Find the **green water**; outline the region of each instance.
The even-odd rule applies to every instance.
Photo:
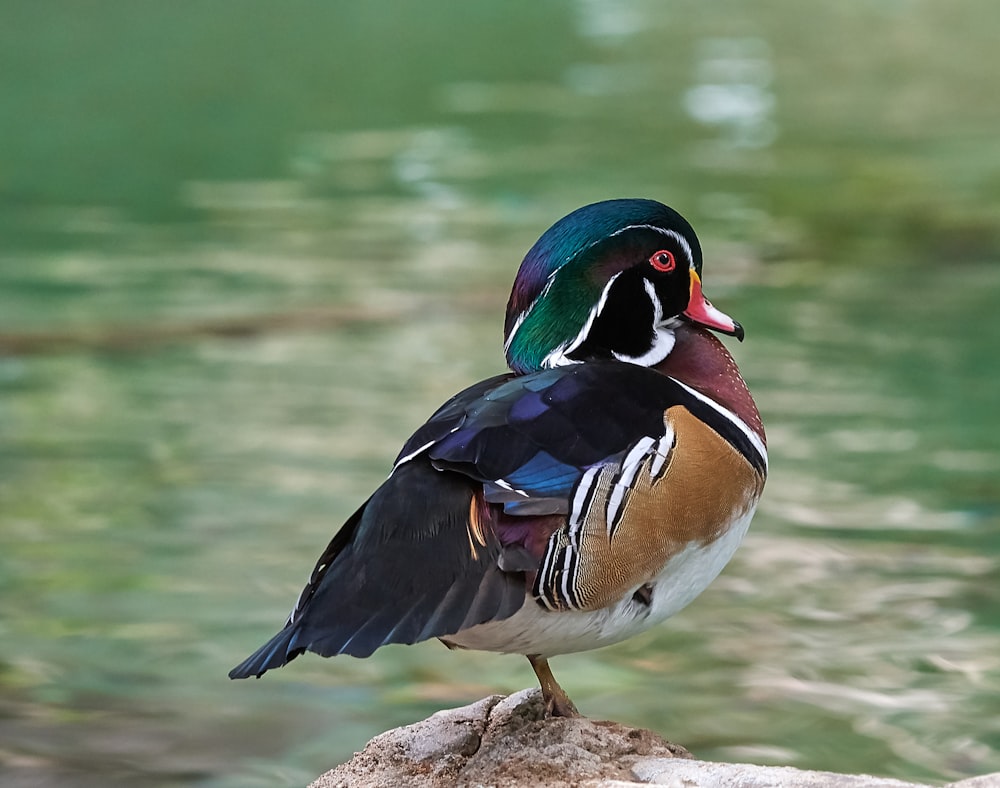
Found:
[[[382,479],[403,440],[451,393],[502,368],[501,318],[512,273],[527,247],[553,220],[583,203],[614,196],[652,196],[676,206],[698,227],[706,253],[706,293],[748,328],[736,353],[768,424],[772,476],[753,529],[735,561],[699,601],[659,629],[611,649],[554,659],[554,671],[585,714],[653,728],[704,758],[792,765],[936,781],[1000,770],[1000,320],[1000,130],[995,47],[1000,7],[988,1],[884,0],[840,4],[636,2],[378,3],[7,3],[0,11],[0,782],[12,785],[301,786],[387,728],[535,680],[523,658],[447,651],[435,643],[385,649],[368,660],[303,658],[258,682],[229,682],[225,672],[278,628],[328,537]]]

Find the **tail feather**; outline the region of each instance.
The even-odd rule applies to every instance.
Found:
[[[291,644],[297,633],[297,627],[293,624],[289,624],[245,660],[231,670],[228,675],[230,679],[241,679],[253,676],[259,678],[268,670],[281,667],[305,651],[304,647],[294,648]]]

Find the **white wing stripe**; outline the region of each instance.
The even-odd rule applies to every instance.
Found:
[[[675,378],[671,378],[686,391],[699,400],[710,406],[726,418],[743,433],[751,444],[758,452],[764,463],[765,471],[768,471],[768,460],[766,448],[759,435],[755,432],[741,419],[731,411],[725,408],[713,400],[681,382]]]
[[[624,502],[626,496],[631,488],[642,462],[649,453],[652,446],[656,443],[656,439],[649,437],[644,437],[636,443],[623,460],[619,476],[608,498],[606,509],[606,526],[609,539],[613,534],[615,524],[617,520],[619,511]]]
[[[654,452],[654,455],[650,470],[650,475],[653,480],[658,479],[673,447],[675,439],[675,434],[671,425],[667,424],[665,433],[657,442]]]

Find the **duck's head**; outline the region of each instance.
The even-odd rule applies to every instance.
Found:
[[[505,349],[508,365],[519,374],[596,358],[613,358],[645,366],[657,365],[674,349],[674,329],[684,321],[743,338],[741,325],[711,305],[703,296],[701,284],[702,252],[695,231],[679,213],[657,201],[642,199],[620,199],[594,203],[572,212],[549,228],[528,252],[519,268],[507,307],[505,326]]]

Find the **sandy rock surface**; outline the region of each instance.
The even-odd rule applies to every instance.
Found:
[[[544,720],[540,691],[532,688],[507,697],[492,696],[465,707],[439,712],[423,721],[378,735],[347,763],[322,776],[309,788],[377,788],[457,786],[492,786],[497,787],[582,785],[600,778],[632,780],[631,765],[643,758],[691,758],[689,752],[649,731],[584,718]]]

